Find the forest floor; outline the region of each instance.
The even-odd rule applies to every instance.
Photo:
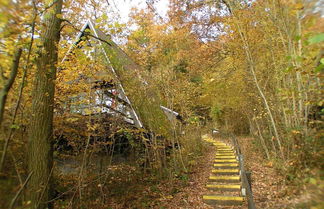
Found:
[[[245,160],[245,165],[252,173],[252,187],[254,198],[257,208],[264,208],[279,209],[284,208],[317,209],[324,208],[323,201],[320,197],[324,194],[323,187],[321,190],[318,182],[317,185],[303,183],[302,185],[296,183],[292,184],[287,181],[284,176],[279,174],[272,161],[266,160],[262,157],[263,154],[257,149],[255,147],[253,141],[254,139],[250,137],[240,137],[239,141]]]
[[[215,147],[206,143],[203,155],[195,159],[192,167],[185,173],[180,173],[167,180],[156,179],[153,173],[148,173],[144,176],[142,171],[137,170],[134,166],[123,164],[109,167],[104,176],[86,179],[88,183],[83,192],[89,201],[82,208],[113,209],[124,209],[128,208],[137,209],[143,208],[168,209],[208,209],[213,207],[203,203],[202,196],[209,193],[205,186],[211,171],[215,152]],[[264,160],[261,153],[254,147],[252,138],[246,137],[240,137],[239,140],[244,157],[247,170],[252,171],[252,188],[257,209],[258,208],[266,208],[279,209],[283,208],[318,209],[322,208],[312,206],[313,200],[319,199],[318,187],[306,187],[287,185],[283,176],[279,175],[275,168],[270,161]],[[66,200],[70,201],[71,196],[68,194],[65,200],[56,202],[56,208],[61,208],[64,204],[66,207]],[[222,208],[247,208],[246,205],[232,207],[219,207]],[[72,182],[64,187],[76,184]],[[64,176],[64,183],[68,179]],[[64,208],[77,208],[72,206]]]
[[[124,209],[128,208],[137,209],[148,208],[163,209],[208,209],[212,207],[203,203],[202,196],[209,193],[205,187],[211,172],[215,151],[215,147],[206,143],[203,151],[203,155],[196,158],[192,161],[192,165],[188,172],[179,173],[171,178],[164,180],[156,178],[154,173],[147,173],[143,176],[143,172],[131,164],[121,164],[109,166],[102,174],[87,175],[84,180],[84,185],[82,191],[83,198],[79,205],[78,201],[72,204],[72,198],[76,195],[76,188],[78,176],[74,172],[59,175],[56,188],[59,195],[55,199],[55,209],[68,208],[85,208],[108,209]],[[323,189],[319,190],[320,187],[310,184],[306,184],[302,186],[288,185],[283,176],[278,173],[272,162],[264,159],[261,152],[253,146],[253,139],[249,137],[238,137],[245,160],[245,165],[248,170],[252,171],[252,188],[257,208],[281,209],[285,208],[316,209],[324,208],[323,202],[320,198],[323,193]],[[233,207],[219,207],[222,208],[247,208],[246,205]],[[93,173],[93,169],[89,168],[86,172]],[[0,189],[0,206],[2,197]]]
[[[317,203],[313,201],[319,198],[319,191],[314,191],[319,188],[311,188],[311,186],[306,186],[302,189],[299,187],[291,185],[289,187],[285,182],[284,177],[278,174],[278,173],[270,161],[265,160],[260,152],[253,147],[253,139],[249,137],[242,137],[238,139],[245,159],[245,163],[248,170],[252,171],[252,186],[256,208],[271,208],[275,209],[288,208],[307,208],[318,209],[322,206],[311,206]],[[188,185],[180,188],[178,193],[173,195],[168,199],[161,201],[158,208],[213,208],[203,203],[202,196],[208,192],[205,186],[207,183],[210,173],[215,151],[214,147],[211,145],[203,157],[202,155],[200,162],[189,176]],[[231,207],[223,206],[219,208],[247,208],[246,204],[241,206]]]
[[[153,184],[143,182],[139,182],[141,189],[137,188],[137,192],[123,200],[129,203],[117,204],[122,199],[118,199],[114,208],[168,208],[172,209],[187,208],[207,209],[212,207],[203,203],[202,196],[208,192],[205,186],[208,180],[212,166],[215,150],[213,146],[206,145],[206,149],[204,155],[197,159],[197,163],[186,176],[182,176],[172,181],[166,181]],[[243,154],[245,157],[245,163],[247,168],[252,171],[252,187],[257,208],[271,208],[275,209],[288,208],[303,208],[320,209],[317,207],[312,207],[310,203],[313,197],[310,191],[306,192],[306,189],[301,190],[294,186],[287,186],[283,177],[278,174],[271,162],[264,160],[260,152],[253,148],[252,138],[244,137],[239,138]],[[247,208],[245,204],[241,206],[231,207],[223,206],[219,208]]]

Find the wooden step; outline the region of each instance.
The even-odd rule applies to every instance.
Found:
[[[217,152],[222,151],[233,151],[233,149],[231,148],[221,148],[216,150]]]
[[[216,146],[228,146],[226,144],[222,143],[215,143],[214,141],[213,145]]]
[[[232,153],[230,152],[234,153],[234,151],[232,150],[216,150],[217,153]]]
[[[225,149],[217,149],[216,152],[234,152],[233,149],[229,148]]]
[[[206,187],[207,188],[211,190],[220,191],[240,191],[241,189],[241,185],[237,184],[207,184]]]
[[[215,159],[214,162],[217,163],[236,163],[239,162],[235,159]]]
[[[226,163],[222,164],[216,163],[214,165],[215,168],[237,168],[238,167],[238,163],[228,163],[224,164]]]
[[[235,174],[239,174],[239,169],[213,169],[212,172],[214,174],[220,175],[221,174],[226,174],[230,175]]]
[[[217,144],[213,143],[213,144],[216,148],[219,147],[227,147],[227,145],[225,144]]]
[[[225,145],[215,145],[217,149],[218,148],[231,148],[231,146]]]
[[[203,197],[203,201],[208,204],[215,205],[238,205],[242,204],[242,203],[244,199],[243,197],[235,196],[224,196],[208,195],[204,195]]]
[[[231,153],[217,153],[214,155],[219,156],[235,156],[235,154]]]
[[[225,149],[233,149],[231,147],[227,147],[223,146],[222,147],[216,146],[216,150]]]
[[[220,152],[222,153],[216,152],[215,155],[218,155],[223,156],[221,155],[229,156],[227,155],[235,156],[235,154],[233,153],[227,153],[229,152],[225,153],[227,152],[224,153]]]
[[[232,155],[224,155],[226,156],[222,155],[216,155],[215,159],[236,159],[236,156]]]
[[[220,154],[225,154],[230,155],[234,155],[236,154],[232,151],[218,151],[215,153]]]
[[[239,182],[240,180],[240,176],[238,175],[230,176],[232,175],[226,175],[224,176],[211,176],[209,177],[209,181],[218,182]]]
[[[222,153],[224,152],[219,153],[219,152],[216,154],[227,155],[234,155],[236,154],[232,152]]]

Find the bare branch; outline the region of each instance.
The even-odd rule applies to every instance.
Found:
[[[24,183],[18,191],[12,200],[10,204],[9,209],[13,209],[16,201],[26,186],[31,177],[33,173],[34,172],[30,172],[26,179]]]

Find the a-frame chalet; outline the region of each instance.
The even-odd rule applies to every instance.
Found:
[[[105,105],[105,113],[117,114],[124,118],[125,121],[132,124],[138,128],[142,128],[143,125],[130,100],[127,96],[117,73],[109,58],[109,53],[114,53],[115,56],[126,61],[122,63],[125,70],[136,70],[138,67],[111,39],[100,30],[95,27],[94,23],[88,20],[84,25],[78,34],[73,43],[64,57],[62,62],[68,62],[69,56],[78,45],[81,41],[85,40],[85,37],[95,39],[96,45],[101,52],[104,56],[104,58],[108,64],[107,67],[113,76],[115,81],[117,81],[117,85],[112,85],[110,89],[104,90],[105,98],[108,101],[104,101]],[[95,88],[96,84],[105,85],[110,85],[104,81],[93,81]],[[116,99],[119,105],[114,105]]]

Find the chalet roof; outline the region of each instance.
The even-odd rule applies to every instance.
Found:
[[[115,43],[106,35],[98,28],[97,28],[91,20],[87,20],[78,34],[73,43],[64,57],[62,62],[66,61],[68,56],[82,39],[83,36],[87,35],[87,29],[91,31],[91,36],[97,40],[108,63],[111,63],[111,60],[109,58],[108,52],[114,52],[115,56],[122,60],[121,64],[123,64],[122,68],[126,70],[136,70],[140,67],[136,63],[132,61],[130,57]],[[134,125],[139,128],[141,128],[144,126],[140,120],[138,115],[134,109],[131,102],[127,96],[123,87],[120,81],[116,70],[113,65],[110,65],[110,69],[115,77],[117,81],[119,81],[118,88],[119,86],[119,92],[121,97],[125,102],[129,104],[130,108],[130,113],[134,122]]]
[[[136,70],[136,71],[141,67],[133,61],[115,42],[111,40],[109,36],[108,36],[104,33],[98,28],[95,25],[91,20],[87,20],[87,21],[82,28],[75,39],[75,40],[73,44],[67,53],[68,54],[72,51],[75,46],[82,40],[81,38],[86,35],[86,30],[88,29],[92,32],[93,36],[93,38],[98,39],[101,46],[105,46],[109,50],[115,53],[115,56],[122,60],[123,69],[128,70]],[[108,58],[107,50],[103,50],[105,51],[103,52],[106,56]],[[64,62],[67,56],[65,56],[63,60]],[[116,73],[118,72],[113,72]]]

